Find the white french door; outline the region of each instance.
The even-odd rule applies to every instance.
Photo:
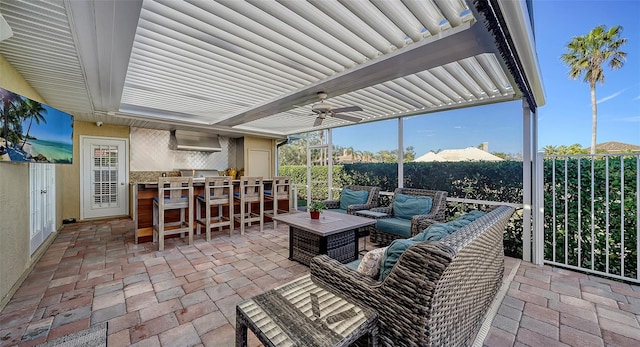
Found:
[[[55,168],[54,164],[43,164],[39,163],[35,164],[31,163],[29,167],[30,195],[30,253],[32,254],[47,238],[56,229],[55,211],[56,207],[55,202]]]
[[[128,139],[81,136],[81,154],[81,187],[80,191],[81,209],[81,219],[128,215]]]

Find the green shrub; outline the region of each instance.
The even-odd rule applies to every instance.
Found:
[[[615,275],[622,275],[622,268],[624,264],[624,277],[637,277],[637,241],[638,219],[637,174],[638,170],[636,157],[615,157],[600,157],[592,162],[589,157],[573,158],[556,160],[550,159],[544,161],[545,212],[544,217],[545,243],[545,259],[603,272],[608,272]],[[591,244],[593,239],[594,253],[591,257]],[[594,181],[590,178],[593,169]],[[607,258],[607,248],[610,254]],[[610,265],[607,271],[607,261]],[[624,178],[621,174],[624,169]]]
[[[591,163],[589,158],[544,161],[544,201],[545,259],[568,263],[572,265],[605,272],[608,260],[611,274],[622,275],[623,263],[626,277],[636,277],[637,261],[638,200],[637,193],[637,158],[633,156],[625,157],[622,164],[618,156],[593,161],[594,178],[592,200]],[[412,162],[404,164],[404,186],[408,187],[448,191],[448,197],[516,203],[522,203],[522,162],[512,161],[495,162],[432,162],[428,163]],[[397,186],[397,163],[354,163],[334,166],[333,187],[339,188],[348,184],[379,186],[382,191],[392,192]],[[517,210],[504,233],[505,254],[518,258],[522,257],[522,234],[523,210]],[[306,184],[306,166],[284,166],[280,168],[280,174],[291,176],[294,183]],[[451,219],[471,209],[488,207],[472,204],[448,202],[447,219]],[[312,180],[327,182],[326,167],[316,166],[312,168]],[[326,183],[313,184],[313,197],[328,196]],[[388,198],[382,195],[380,199],[380,205],[388,205]],[[298,191],[299,198],[306,199],[306,190]],[[594,241],[594,258],[590,257],[592,237]],[[578,264],[578,249],[580,245],[582,261]],[[554,167],[556,172],[555,184],[552,183]],[[607,178],[609,182],[609,197],[607,201]],[[566,179],[564,175],[564,166],[568,167]],[[590,211],[593,202],[593,219]],[[606,256],[607,243],[610,255]],[[552,204],[555,195],[557,205]],[[554,229],[556,234],[555,243],[553,237]],[[624,180],[620,173],[624,170]],[[565,208],[568,215],[565,219]],[[579,225],[582,231],[578,233]]]
[[[416,162],[404,163],[404,187],[449,191],[449,197],[517,203],[522,203],[522,162],[514,161],[503,161],[499,162]],[[355,163],[354,164],[334,165],[333,170],[333,187],[337,188],[351,184],[381,187],[381,191],[393,192],[397,186],[397,163]],[[522,212],[515,214],[504,236],[505,254],[516,257],[522,257]],[[280,166],[279,175],[291,176],[293,184],[306,184],[306,166]],[[484,208],[488,207],[449,202],[446,217],[450,219],[472,208]],[[327,182],[327,170],[325,166],[312,166],[312,181]],[[328,196],[326,183],[313,183],[312,188],[312,196],[316,199]],[[306,200],[306,190],[298,190],[298,199]],[[379,204],[383,206],[389,204],[388,197],[382,195]]]

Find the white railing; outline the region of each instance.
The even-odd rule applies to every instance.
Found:
[[[630,154],[561,155],[544,156],[539,153],[538,158],[541,165],[544,159],[544,168],[540,167],[536,175],[537,187],[543,190],[542,198],[538,205],[541,213],[544,229],[539,229],[544,235],[538,235],[544,242],[544,263],[613,278],[640,283],[640,214],[638,210],[640,203],[640,153]]]

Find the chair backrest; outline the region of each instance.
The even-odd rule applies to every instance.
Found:
[[[171,202],[184,200],[183,196],[185,192],[183,191],[187,190],[192,192],[193,188],[193,182],[192,177],[158,177],[158,197],[164,197],[165,201],[168,199],[167,202]]]
[[[432,198],[432,206],[430,214],[436,214],[434,215],[441,218],[436,220],[444,220],[444,215],[446,211],[446,199],[448,194],[449,193],[445,191],[429,190],[413,188],[395,188],[394,195],[389,203],[392,209],[394,201],[397,194],[411,195],[418,196],[427,196]]]
[[[271,194],[272,198],[277,200],[284,199],[290,199],[290,184],[291,178],[287,176],[277,176],[273,177],[272,184],[272,190]]]
[[[205,198],[209,200],[228,199],[233,196],[233,184],[231,176],[209,176],[205,178]]]
[[[369,194],[367,200],[365,204],[370,206],[370,208],[377,207],[378,205],[379,198],[380,188],[375,186],[370,186],[350,185],[346,185],[342,188],[344,189],[359,190],[365,190],[369,192]]]
[[[248,177],[242,176],[240,179],[239,195],[246,201],[260,201],[263,197],[264,192],[263,179],[262,177]]]

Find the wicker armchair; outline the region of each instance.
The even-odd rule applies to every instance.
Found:
[[[430,190],[411,188],[395,188],[394,195],[388,206],[372,208],[369,210],[388,214],[384,218],[394,218],[393,207],[393,203],[396,195],[400,194],[420,196],[427,196],[433,199],[431,211],[427,214],[413,216],[411,220],[411,235],[399,235],[372,228],[370,232],[370,240],[375,243],[382,245],[387,245],[395,239],[404,238],[408,238],[417,234],[423,230],[435,221],[444,221],[446,208],[446,199],[449,192],[443,191]]]
[[[374,208],[378,206],[378,202],[380,189],[379,187],[369,186],[347,185],[343,187],[343,189],[360,190],[365,190],[369,191],[369,195],[365,204],[358,204],[348,205],[346,213],[350,214],[354,214],[355,211],[364,210],[368,210]],[[340,199],[336,200],[327,200],[323,201],[327,208],[331,210],[340,209]]]
[[[502,281],[504,269],[503,232],[514,210],[507,206],[499,206],[490,212],[439,241],[425,241],[414,244],[403,253],[384,281],[380,282],[352,269],[325,255],[314,257],[310,263],[311,278],[317,284],[350,300],[369,306],[378,312],[381,346],[464,346],[471,345]]]

